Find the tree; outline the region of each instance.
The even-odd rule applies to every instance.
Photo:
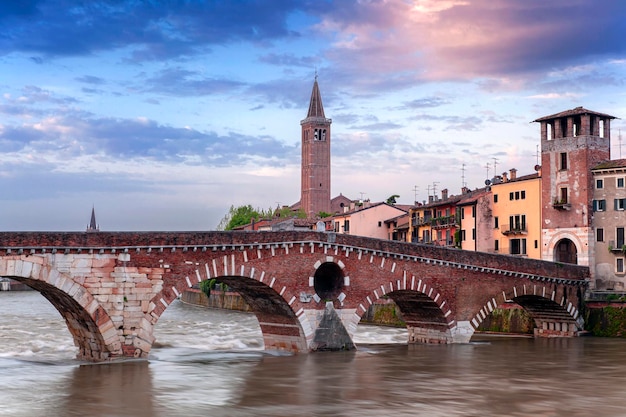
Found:
[[[400,196],[395,194],[391,196],[386,200],[386,203],[392,205],[396,204],[396,199],[400,197]]]
[[[232,230],[237,227],[248,224],[254,219],[257,219],[265,215],[264,210],[255,209],[250,205],[244,205],[236,207],[231,205],[229,211],[220,222],[216,229],[221,230]]]
[[[285,219],[292,218],[298,218],[302,219],[307,217],[306,214],[302,208],[299,209],[295,211],[291,209],[291,208],[287,206],[283,206],[282,208],[278,208],[274,211],[273,215],[274,217],[287,218]]]

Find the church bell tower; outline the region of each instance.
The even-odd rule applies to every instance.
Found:
[[[301,178],[301,207],[306,213],[308,218],[314,218],[320,212],[331,213],[330,180],[331,176],[330,159],[331,132],[330,127],[332,120],[325,117],[316,74],[311,95],[307,117],[301,121],[302,143]]]

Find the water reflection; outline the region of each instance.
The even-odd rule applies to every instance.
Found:
[[[566,339],[484,338],[462,345],[407,345],[402,343],[372,344],[367,342],[405,340],[401,330],[359,326],[356,351],[288,355],[262,351],[262,336],[254,316],[173,306],[157,325],[157,343],[148,361],[129,361],[110,364],[84,364],[68,358],[66,349],[56,350],[57,344],[71,343],[71,338],[56,310],[46,313],[28,296],[17,302],[1,300],[0,306],[0,415],[16,417],[115,416],[158,417],[181,416],[381,416],[473,416],[600,417],[625,416],[622,385],[626,371],[626,341],[617,339],[582,338]],[[33,339],[42,345],[37,353]]]

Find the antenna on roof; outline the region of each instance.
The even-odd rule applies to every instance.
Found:
[[[462,169],[461,167],[462,175],[462,188],[466,187],[465,176],[465,168],[466,164],[464,163],[462,163]]]
[[[494,168],[494,177],[498,176],[497,175],[497,165],[498,159],[494,157],[493,156],[494,166],[493,164]]]
[[[618,135],[619,153],[619,159],[621,159],[621,150],[622,140],[621,133],[621,129],[619,129],[618,131]]]
[[[419,188],[416,184],[413,189],[414,193],[414,201],[416,205],[418,201],[417,200],[417,193]]]
[[[539,149],[539,145],[536,145],[536,165],[539,165],[539,154],[540,156]]]
[[[486,169],[486,177],[489,178],[489,174],[490,164],[491,163],[487,162],[485,167]]]

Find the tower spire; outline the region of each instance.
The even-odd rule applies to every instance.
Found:
[[[92,206],[91,219],[86,231],[89,232],[98,232],[99,230],[99,228],[96,221],[95,212],[95,207]]]
[[[325,118],[325,116],[320,92],[318,82],[317,80],[318,76],[316,71],[314,83],[311,95],[309,109],[307,114],[307,118]]]

